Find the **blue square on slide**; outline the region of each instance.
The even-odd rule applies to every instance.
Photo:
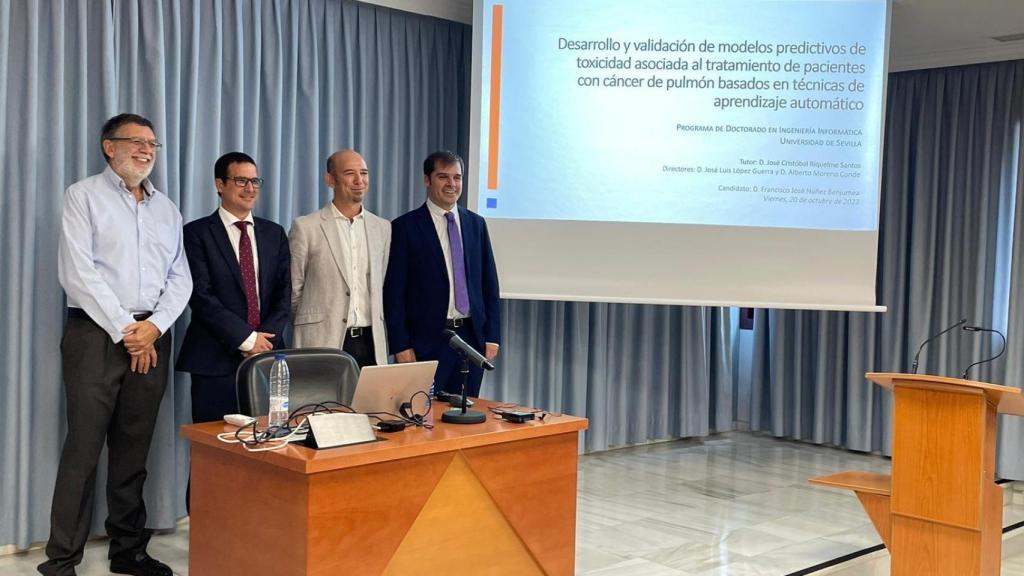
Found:
[[[495,209],[497,206],[497,198],[487,198],[486,205],[488,209]]]

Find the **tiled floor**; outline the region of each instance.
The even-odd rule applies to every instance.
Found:
[[[787,574],[880,542],[854,495],[807,485],[807,478],[845,469],[859,469],[886,472],[890,466],[885,458],[737,433],[698,441],[679,441],[600,453],[584,457],[581,471],[577,549],[577,571],[582,574],[660,574],[680,576],[705,575]]]
[[[786,575],[880,543],[855,496],[850,493],[807,485],[807,478],[847,469],[888,472],[888,459],[742,433],[733,433],[705,439],[670,442],[622,449],[582,456],[580,467],[577,533],[577,574],[589,576],[708,576]],[[171,565],[176,574],[187,575],[188,524],[185,520],[174,534],[153,537],[149,553]],[[818,575],[869,576],[888,575],[888,555],[884,550],[814,573]],[[1024,575],[1024,529],[1008,534],[1003,546],[1003,575]],[[0,575],[9,576],[32,575],[43,557],[41,549],[0,558]],[[107,575],[106,542],[98,539],[88,546],[79,576]],[[1004,521],[1006,525],[1024,520],[1024,486],[1008,485]]]
[[[807,485],[807,478],[848,469],[888,472],[891,464],[885,458],[747,434],[735,433],[706,439],[657,444],[587,455],[581,461],[577,546],[577,573],[589,576],[622,575],[709,576],[786,575],[881,543],[854,494]],[[815,574],[859,576],[888,574],[888,555],[885,550]],[[1004,541],[1003,575],[1024,575],[1024,530],[1019,530]],[[1024,486],[1008,485],[1004,521],[1005,525],[1024,520]]]
[[[889,556],[884,550],[848,562],[843,565],[816,572],[812,576],[886,576],[890,575],[889,566]],[[1011,533],[1004,535],[1002,546],[1003,556],[1001,567],[1001,574],[1005,576],[1018,576],[1024,574],[1024,529],[1019,529]]]

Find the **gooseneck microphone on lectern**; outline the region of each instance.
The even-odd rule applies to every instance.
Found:
[[[448,338],[449,346],[458,353],[462,360],[461,371],[462,375],[461,400],[461,407],[448,410],[442,414],[442,421],[447,423],[462,424],[478,424],[486,421],[486,416],[483,412],[476,410],[468,410],[466,394],[466,387],[469,374],[469,364],[471,363],[485,370],[493,370],[495,366],[476,350],[470,346],[452,330],[448,329],[443,331],[443,335]]]
[[[998,354],[993,356],[973,363],[967,366],[963,372],[961,378],[966,379],[970,369],[976,366],[993,361],[999,357],[1005,352],[1006,346],[1006,339],[1002,332],[998,330],[977,326],[964,326],[962,330],[970,332],[986,332],[998,334],[1002,340],[1002,346]]]
[[[916,374],[918,369],[920,355],[925,346],[934,340],[954,329],[959,326],[966,324],[967,318],[963,318],[954,324],[931,336],[921,343],[915,355],[912,366],[911,371],[912,374]]]

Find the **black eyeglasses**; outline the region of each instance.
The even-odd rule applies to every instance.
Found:
[[[240,177],[228,177],[223,180],[233,182],[236,186],[240,188],[244,188],[248,184],[252,184],[254,188],[260,189],[265,179],[259,177],[253,178],[248,178],[238,176]]]
[[[106,140],[127,142],[137,147],[151,147],[156,150],[162,148],[163,144],[156,140],[151,140],[135,137],[111,137]]]

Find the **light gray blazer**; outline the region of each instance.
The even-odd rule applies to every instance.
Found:
[[[292,225],[289,235],[291,259],[292,293],[291,309],[294,326],[294,347],[344,347],[348,319],[350,286],[347,258],[342,252],[333,207],[328,203],[320,211],[297,218]],[[372,327],[376,360],[379,365],[387,364],[388,351],[383,309],[382,294],[390,247],[391,223],[363,209],[368,246]]]

